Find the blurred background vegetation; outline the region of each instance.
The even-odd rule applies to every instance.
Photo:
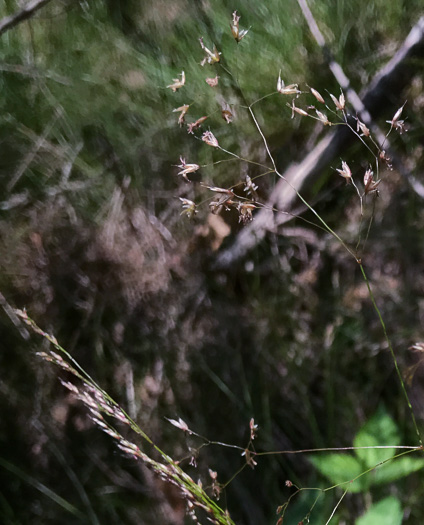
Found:
[[[1,417],[0,422],[0,517],[3,524],[127,524],[184,524],[185,507],[177,492],[164,485],[146,469],[121,455],[107,436],[101,434],[57,380],[57,371],[34,356],[44,345],[12,324],[7,306],[25,307],[38,324],[51,332],[162,448],[175,458],[187,456],[185,436],[163,419],[181,417],[197,432],[215,440],[243,445],[248,441],[250,417],[261,427],[255,445],[261,450],[349,446],[365,422],[381,411],[395,422],[401,443],[414,445],[417,441],[381,329],[355,261],[332,237],[297,218],[271,234],[243,259],[226,271],[213,269],[218,250],[231,244],[241,227],[231,212],[212,217],[206,204],[192,222],[181,216],[180,196],[199,201],[203,194],[198,182],[189,185],[176,176],[180,156],[202,165],[226,158],[179,127],[173,109],[189,103],[191,120],[210,114],[207,124],[225,148],[253,160],[265,161],[264,146],[242,105],[274,91],[280,68],[284,79],[338,95],[339,91],[295,1],[196,0],[52,0],[31,18],[0,36],[0,290],[4,297],[0,314]],[[423,290],[424,217],[422,199],[396,170],[385,174],[364,260],[404,374],[420,359],[407,348],[422,337],[424,309]],[[309,4],[333,53],[359,92],[388,61],[423,12],[422,0],[331,0]],[[238,525],[276,523],[275,511],[291,494],[286,478],[303,487],[329,485],[306,456],[271,456],[237,476],[220,499]],[[323,132],[311,121],[292,119],[285,99],[272,97],[254,106],[280,168],[301,160]],[[403,166],[419,180],[423,172],[423,60],[411,62],[414,74],[405,92],[388,94],[392,103],[382,114],[381,125],[407,100],[408,133],[392,139]],[[346,496],[333,522],[351,524],[375,501],[395,497],[410,524],[424,522],[424,476],[419,471],[397,484],[385,484]],[[359,218],[357,195],[339,183],[330,165],[310,197],[319,192],[318,210],[346,241],[355,243]],[[188,466],[191,476],[207,479],[207,468],[215,470],[223,483],[244,464],[237,451],[210,446],[200,453],[197,470]],[[258,174],[242,163],[230,162],[202,169],[197,180],[216,185],[229,185]],[[422,369],[418,368],[408,386],[420,426],[424,415]],[[199,67],[203,54],[198,40],[202,35],[208,48],[216,44],[231,75],[218,65]],[[338,495],[331,491],[314,510],[310,523],[326,523]],[[231,14],[236,8],[249,35],[237,46],[229,30]],[[287,523],[297,523],[311,506],[311,499],[301,497],[288,508]],[[371,160],[356,147],[342,155],[359,171]],[[220,116],[221,102],[236,104],[234,123],[226,125]],[[0,3],[0,19],[19,10],[25,2],[10,0]],[[259,180],[259,193],[264,200],[277,180],[272,175]],[[185,70],[187,86],[175,93],[165,87]],[[219,87],[210,89],[204,78],[219,75]]]

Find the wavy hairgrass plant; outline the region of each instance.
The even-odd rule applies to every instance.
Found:
[[[279,73],[275,90],[248,105],[235,76],[222,63],[221,54],[214,44],[211,51],[200,38],[200,45],[204,55],[201,66],[219,67],[232,78],[245,104],[238,107],[247,112],[263,143],[269,163],[255,162],[224,148],[211,130],[195,135],[210,115],[202,116],[187,124],[188,132],[207,146],[220,151],[229,158],[247,163],[261,169],[262,173],[252,178],[246,175],[245,180],[226,188],[207,184],[200,185],[214,195],[197,204],[189,198],[181,198],[183,213],[192,218],[200,206],[209,201],[210,210],[216,214],[224,210],[236,210],[241,223],[246,224],[254,219],[254,210],[269,206],[259,200],[255,180],[273,173],[286,181],[317,220],[316,226],[331,234],[358,263],[372,303],[381,325],[402,389],[416,434],[417,445],[400,445],[393,426],[384,414],[375,422],[362,429],[355,439],[355,446],[298,450],[258,451],[253,444],[258,428],[253,418],[249,423],[250,436],[246,447],[209,440],[190,429],[182,419],[168,421],[187,435],[199,440],[199,446],[189,448],[187,457],[175,460],[162,451],[128,415],[80,366],[65,349],[60,346],[55,337],[41,330],[23,310],[16,311],[17,315],[35,332],[49,341],[53,349],[37,354],[43,359],[54,364],[72,377],[72,381],[61,380],[63,386],[86,406],[93,421],[98,427],[114,439],[119,449],[136,461],[141,461],[165,481],[177,487],[186,503],[188,514],[198,523],[202,517],[215,524],[234,524],[228,512],[216,503],[221,493],[247,466],[254,468],[260,457],[267,455],[327,453],[326,457],[317,455],[313,463],[333,483],[326,488],[299,487],[290,481],[285,482],[287,487],[294,489],[288,500],[277,508],[277,525],[283,523],[288,506],[296,496],[307,491],[315,491],[318,495],[301,523],[310,522],[317,502],[322,495],[339,488],[342,492],[326,522],[330,523],[346,493],[364,490],[367,484],[364,480],[372,474],[383,471],[382,466],[399,465],[395,473],[379,476],[381,483],[391,481],[423,467],[423,459],[405,462],[405,456],[423,451],[423,444],[415,417],[393,348],[359,253],[364,246],[370,230],[373,212],[363,242],[360,235],[367,196],[372,196],[375,203],[381,185],[380,168],[382,162],[391,170],[390,161],[384,150],[384,142],[379,145],[364,122],[349,113],[343,92],[337,97],[330,93],[328,102],[314,87],[302,92],[297,83],[285,85]],[[347,162],[342,159],[341,167],[335,170],[357,194],[361,213],[358,238],[355,248],[350,247],[325,221],[278,169],[267,140],[253,108],[260,101],[273,96],[290,98],[287,104],[292,114],[315,120],[325,126],[345,126],[353,133],[373,160],[365,171],[362,185],[355,179]],[[245,462],[226,483],[219,483],[217,471],[209,470],[208,483],[195,482],[182,468],[184,460],[196,467],[196,459],[202,448],[213,445],[231,448],[244,456]],[[190,176],[203,167],[193,162],[189,163],[181,155],[178,173],[187,184],[192,184]],[[240,17],[234,11],[230,25],[231,33],[238,45],[249,32],[239,28]],[[385,139],[395,130],[405,132],[404,121],[400,120],[404,105],[395,112]],[[234,106],[223,101],[219,110],[226,124],[231,124],[235,115]],[[141,443],[129,441],[113,425],[114,420],[129,427]],[[176,93],[183,89],[187,80],[183,72],[167,87]],[[183,126],[192,104],[184,104],[173,110],[179,113],[178,124]],[[219,74],[205,78],[210,89],[219,89]],[[355,456],[347,455],[348,451],[354,451]],[[386,437],[379,435],[388,429]],[[346,471],[346,464],[353,467]],[[340,462],[341,452],[345,459]],[[213,165],[224,161],[219,159]],[[375,443],[381,437],[380,445]]]
[[[246,175],[244,180],[227,187],[222,187],[201,183],[202,187],[212,192],[213,196],[207,196],[199,204],[188,198],[180,197],[184,214],[193,219],[200,206],[209,201],[210,212],[217,215],[223,210],[235,210],[241,223],[245,225],[254,219],[254,209],[268,208],[277,213],[288,213],[269,206],[258,198],[256,181],[267,175],[274,174],[285,181],[296,194],[302,203],[319,221],[314,225],[331,234],[356,261],[368,290],[368,294],[378,318],[393,361],[418,442],[416,446],[399,446],[395,443],[365,447],[347,447],[340,449],[315,449],[314,452],[326,450],[355,450],[360,459],[362,449],[391,449],[393,455],[384,450],[379,462],[365,462],[367,468],[361,472],[356,471],[347,481],[336,483],[326,489],[303,489],[296,487],[296,491],[283,506],[278,508],[277,513],[281,515],[277,524],[282,523],[287,505],[296,494],[303,490],[318,490],[323,493],[341,486],[345,490],[326,523],[330,522],[345,494],[365,476],[379,467],[413,452],[423,452],[423,443],[415,416],[381,312],[378,306],[360,254],[364,250],[373,220],[375,204],[382,180],[380,174],[382,164],[392,171],[391,160],[385,150],[389,135],[395,130],[401,134],[406,131],[405,121],[401,119],[405,103],[395,111],[392,119],[387,122],[389,129],[379,144],[364,121],[358,115],[350,114],[342,89],[338,97],[328,92],[328,101],[315,89],[309,86],[303,92],[297,83],[285,84],[279,72],[276,84],[276,90],[248,103],[236,76],[222,62],[221,53],[214,44],[211,51],[200,37],[200,45],[205,55],[200,64],[220,68],[223,73],[231,77],[239,98],[243,100],[244,104],[237,104],[237,110],[246,110],[264,145],[269,164],[255,162],[223,147],[219,138],[210,129],[200,134],[195,134],[212,114],[202,116],[187,124],[187,132],[213,149],[221,151],[228,158],[259,167],[263,172],[253,177]],[[336,232],[278,169],[266,137],[253,108],[257,104],[263,100],[275,96],[288,97],[290,101],[286,103],[291,112],[292,120],[296,115],[314,120],[327,127],[336,126],[346,126],[360,143],[365,151],[372,159],[364,173],[361,185],[355,178],[346,160],[341,160],[341,166],[334,171],[354,188],[359,200],[360,216],[356,246],[351,248]],[[204,165],[189,163],[181,155],[178,174],[188,183],[193,183],[188,177],[200,169],[225,162],[226,158]],[[235,10],[230,23],[231,32],[237,45],[246,37],[248,30],[239,28],[240,17]],[[221,99],[220,107],[215,112],[221,112],[222,118],[228,126],[235,117],[236,104],[231,105]],[[368,196],[372,197],[372,210],[364,238],[360,238],[364,219],[364,207]],[[178,124],[182,127],[191,107],[195,105],[196,101],[191,104],[184,104],[173,110],[179,113]],[[168,86],[175,93],[185,86],[186,78],[183,70],[180,79],[174,79],[174,83]],[[255,466],[255,458],[262,455],[249,448],[245,450],[246,462],[251,467]],[[219,89],[219,75],[215,72],[204,80],[214,90]],[[423,467],[420,461],[401,470],[404,475]],[[313,450],[287,451],[280,453],[305,453]],[[394,455],[394,448],[404,448],[408,450]],[[305,519],[309,521],[313,506]],[[292,483],[288,480],[287,485],[291,487]],[[297,217],[307,222],[303,217]]]

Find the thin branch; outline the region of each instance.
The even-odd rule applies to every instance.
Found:
[[[11,29],[17,25],[21,22],[27,20],[32,17],[35,13],[45,5],[52,0],[32,0],[23,8],[19,11],[15,13],[0,20],[0,36],[7,31]]]

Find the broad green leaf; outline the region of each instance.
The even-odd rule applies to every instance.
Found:
[[[383,406],[380,406],[374,415],[360,430],[357,434],[354,440],[354,446],[359,447],[397,445],[400,443],[400,435],[396,425]],[[397,449],[393,448],[387,449],[363,449],[355,450],[356,455],[363,463],[365,467],[370,468],[383,461],[395,455]]]
[[[343,488],[348,488],[349,492],[360,492],[367,489],[369,485],[368,476],[363,476],[352,483],[348,483],[362,473],[364,469],[360,461],[351,454],[335,453],[316,456],[310,459],[319,472],[329,480],[332,484],[337,485],[343,483]]]
[[[395,496],[390,496],[372,505],[363,516],[356,520],[355,525],[401,525],[403,514],[399,500]]]
[[[409,456],[405,457],[401,457],[385,464],[379,467],[370,473],[371,483],[374,485],[392,482],[419,470],[424,467],[424,460]]]

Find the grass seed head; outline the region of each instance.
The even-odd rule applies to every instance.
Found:
[[[282,94],[287,95],[300,94],[301,92],[298,88],[298,84],[291,84],[286,86],[284,82],[281,78],[281,71],[280,69],[279,76],[277,82],[277,91]]]
[[[203,66],[207,63],[212,64],[219,62],[221,53],[217,50],[216,46],[214,44],[213,51],[211,51],[204,45],[203,38],[200,38],[199,40],[201,47],[204,51],[205,52],[205,56],[201,62],[201,66]]]
[[[180,112],[180,114],[178,118],[178,123],[180,126],[180,127],[184,124],[185,120],[185,116],[190,106],[186,104],[183,105],[178,108],[174,109],[173,112]]]
[[[229,124],[233,121],[234,115],[228,103],[224,102],[221,107],[221,113],[224,120]]]
[[[232,21],[230,25],[232,34],[237,43],[238,43],[245,37],[249,30],[240,30],[239,25],[239,21],[241,17],[237,15],[237,11],[232,12]]]
[[[178,418],[178,420],[165,418],[169,421],[167,422],[171,423],[174,426],[180,429],[189,434],[191,434],[192,433],[189,428],[188,426],[182,418]],[[188,200],[186,199],[181,199],[180,197],[180,200]]]
[[[207,84],[211,87],[215,87],[219,84],[218,83],[219,76],[218,75],[213,78],[206,78],[205,80]]]
[[[351,171],[348,165],[345,161],[342,161],[342,169],[337,169],[336,171],[345,179],[347,184],[351,183],[352,177]]]
[[[247,202],[238,202],[237,205],[237,209],[239,213],[239,222],[243,224],[244,225],[252,221],[253,217],[252,213],[253,211],[256,207],[253,203]]]
[[[343,92],[342,92],[338,100],[334,95],[330,94],[330,96],[337,109],[337,110],[342,111],[345,109],[345,98]]]
[[[253,441],[255,438],[259,427],[255,422],[253,418],[252,417],[249,423],[250,431],[250,439]]]
[[[325,100],[324,99],[318,91],[313,88],[309,87],[311,88],[309,88],[311,92],[314,96],[320,103],[325,104]]]
[[[201,117],[194,122],[187,125],[187,130],[189,134],[194,134],[194,130],[199,128],[204,121],[209,117],[206,116],[202,116],[204,117]]]
[[[256,191],[259,187],[255,184],[253,182],[249,175],[246,175],[245,180],[245,185],[243,189],[243,191],[248,195],[252,195],[250,196],[254,199],[252,200],[257,200],[258,196]]]
[[[182,170],[178,172],[178,175],[180,175],[188,182],[192,182],[188,179],[187,174],[196,172],[200,167],[199,165],[194,163],[190,164],[186,163],[185,159],[180,156],[180,163],[182,163],[176,167],[182,168],[180,169]]]
[[[168,85],[167,88],[173,89],[171,90],[174,92],[175,92],[179,89],[185,85],[185,73],[183,70],[181,74],[181,79],[175,78],[177,79],[173,79],[173,84]]]
[[[208,145],[214,147],[219,147],[219,144],[216,138],[211,131],[207,131],[203,133],[202,137],[202,141],[206,143]]]
[[[377,181],[374,180],[373,172],[371,168],[370,168],[365,172],[364,177],[364,191],[365,195],[379,191],[377,189],[377,188],[381,181],[381,179]]]
[[[249,449],[245,449],[243,453],[241,455],[245,457],[246,461],[246,464],[252,468],[253,470],[257,463],[254,459],[255,453],[253,452]]]
[[[182,206],[183,210],[182,209],[181,215],[185,214],[189,219],[193,218],[194,216],[197,212],[197,208],[196,204],[192,201],[188,199],[179,197],[180,201],[182,202]]]
[[[391,128],[393,128],[397,129],[400,133],[401,134],[405,131],[406,131],[403,120],[399,120],[406,102],[396,111],[396,112],[394,116],[391,121],[385,121],[390,124],[391,124]]]
[[[368,127],[363,122],[358,119],[357,120],[357,132],[361,132],[361,136],[369,137],[370,135],[370,131]]]
[[[393,166],[391,163],[391,158],[387,156],[386,152],[385,150],[381,150],[379,154],[379,158],[384,162],[389,170],[393,170]]]
[[[325,125],[331,126],[332,125],[330,121],[328,119],[326,114],[319,111],[320,110],[315,109],[319,122],[320,121]]]
[[[291,118],[293,119],[294,118],[294,114],[297,113],[303,116],[308,116],[308,113],[304,110],[295,106],[295,101],[293,98],[291,106],[288,102],[286,105],[290,108],[291,108],[292,112]]]

